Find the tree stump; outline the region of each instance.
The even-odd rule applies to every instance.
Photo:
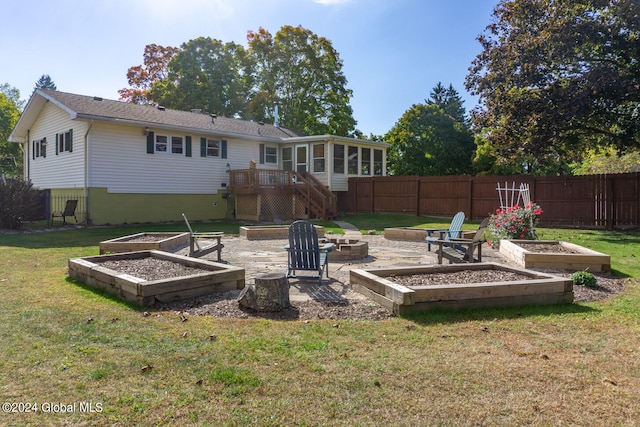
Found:
[[[250,284],[244,287],[237,300],[240,305],[259,311],[280,311],[290,306],[289,291],[289,285],[285,273],[269,273],[256,276],[254,284]]]

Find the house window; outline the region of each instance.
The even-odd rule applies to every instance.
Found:
[[[265,163],[268,163],[277,164],[277,148],[275,147],[265,146]]]
[[[378,176],[382,176],[383,174],[383,151],[379,149],[374,149],[373,167],[373,171],[374,175]]]
[[[358,175],[358,147],[354,146],[348,146],[348,174]]]
[[[313,167],[314,172],[325,172],[325,144],[313,144]]]
[[[174,154],[183,154],[184,150],[183,145],[183,138],[181,137],[177,137],[173,136],[171,139],[171,153]]]
[[[66,151],[71,153],[72,149],[72,130],[69,130],[68,132],[56,134],[56,154],[61,153]]]
[[[32,143],[32,158],[34,159],[40,157],[46,157],[46,149],[47,143],[46,138],[41,138],[43,139],[34,140]]]
[[[288,171],[292,171],[293,169],[293,148],[291,147],[285,147],[283,148],[282,149],[282,166],[283,170]]]
[[[334,160],[333,165],[334,163],[333,169],[334,173],[344,174],[345,170],[344,162],[345,156],[345,146],[341,144],[334,144],[334,154],[333,158]]]
[[[180,136],[155,135],[155,152],[158,153],[184,154],[184,138]]]
[[[371,173],[371,149],[369,148],[362,148],[361,151],[361,175],[370,175]]]
[[[162,153],[167,153],[167,145],[168,137],[163,135],[156,135],[155,148],[155,152]]]
[[[215,140],[207,139],[206,144],[206,156],[209,157],[219,157],[220,155],[220,142],[219,140]]]

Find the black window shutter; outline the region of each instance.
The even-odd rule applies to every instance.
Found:
[[[226,159],[227,157],[227,140],[222,140],[221,143],[221,158]]]
[[[69,136],[69,152],[73,152],[73,129],[70,129],[68,134]]]
[[[264,164],[265,160],[265,154],[264,156],[265,148],[265,144],[260,144],[259,147],[259,162],[260,164]]]
[[[186,150],[185,148],[186,153],[186,157],[192,157],[192,137],[190,136],[186,136],[185,138]]]
[[[35,149],[36,143],[34,140],[32,143],[32,159],[35,160]]]
[[[56,155],[60,154],[59,153],[59,142],[61,134],[56,134]]]
[[[150,154],[154,154],[154,132],[149,132],[147,136],[147,153]]]
[[[41,151],[42,157],[46,157],[46,146],[47,146],[46,142],[46,138],[43,138],[41,146]]]
[[[201,147],[200,153],[201,157],[206,157],[207,151],[207,139],[205,138],[201,138]]]

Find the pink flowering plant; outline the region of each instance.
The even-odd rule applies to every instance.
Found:
[[[527,240],[535,240],[538,238],[534,227],[538,224],[539,216],[543,212],[538,205],[531,202],[524,207],[516,205],[506,209],[497,209],[495,214],[491,215],[488,231],[490,238],[490,243],[493,248],[498,248],[501,239],[507,239],[512,240],[516,239]]]

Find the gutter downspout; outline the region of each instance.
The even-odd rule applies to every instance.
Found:
[[[90,160],[89,151],[89,134],[94,122],[93,118],[89,123],[87,130],[84,136],[84,186],[83,190],[85,202],[85,221],[87,226],[91,224],[90,208],[89,191],[89,158]]]

